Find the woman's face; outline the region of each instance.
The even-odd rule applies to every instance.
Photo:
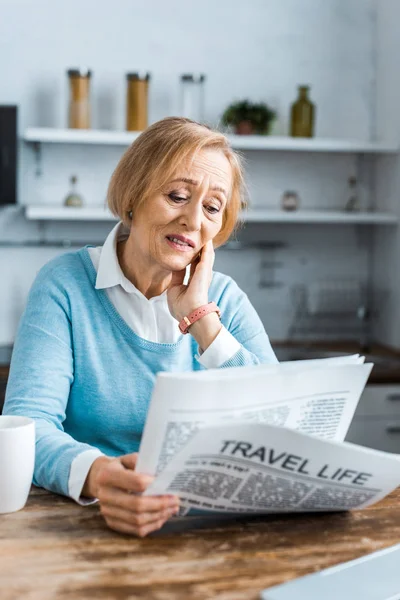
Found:
[[[197,153],[195,159],[179,165],[171,178],[161,191],[150,197],[134,214],[131,233],[134,237],[134,243],[142,255],[152,264],[156,263],[164,270],[175,271],[184,269],[199,253],[202,247],[216,236],[222,227],[223,215],[230,194],[232,183],[232,175],[230,163],[222,151],[207,149]]]

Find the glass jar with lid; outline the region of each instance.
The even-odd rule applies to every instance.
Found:
[[[181,94],[181,108],[180,115],[201,123],[204,121],[204,90],[205,74],[200,74],[187,73],[181,75],[180,80]]]
[[[147,128],[148,122],[148,94],[150,77],[150,73],[142,73],[135,72],[126,74],[127,80],[126,129],[129,131],[142,131]]]
[[[91,71],[87,69],[69,69],[67,72],[69,79],[69,100],[68,125],[70,128],[83,129],[90,129],[90,87]]]

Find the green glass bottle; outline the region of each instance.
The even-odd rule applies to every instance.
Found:
[[[313,137],[314,133],[315,110],[315,106],[308,97],[309,86],[302,85],[298,87],[298,97],[291,107],[291,120],[290,135],[294,137]]]

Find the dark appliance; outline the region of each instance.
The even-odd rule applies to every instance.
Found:
[[[16,186],[17,172],[17,106],[5,105],[0,105],[0,206],[12,204],[16,204],[17,200]]]

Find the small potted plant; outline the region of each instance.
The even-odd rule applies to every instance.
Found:
[[[269,108],[267,104],[263,103],[253,103],[248,100],[243,100],[231,104],[227,107],[222,116],[222,122],[225,126],[229,126],[233,127],[236,134],[246,135],[253,134],[264,135],[268,134],[273,120],[276,115],[275,111]]]

